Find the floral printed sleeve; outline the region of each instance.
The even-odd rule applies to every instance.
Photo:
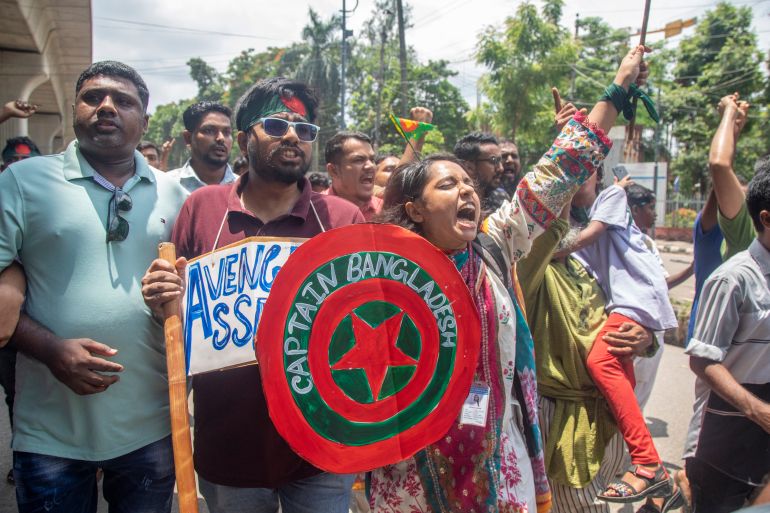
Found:
[[[527,255],[531,249],[533,240],[542,233],[555,220],[577,190],[595,171],[610,150],[611,143],[602,130],[587,121],[587,116],[578,112],[564,127],[549,150],[520,182],[512,200],[504,202],[502,206],[485,220],[482,229],[498,243],[511,264]]]

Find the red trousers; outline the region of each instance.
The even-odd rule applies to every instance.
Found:
[[[586,367],[595,384],[607,401],[616,421],[619,430],[627,446],[633,464],[651,465],[661,463],[660,459],[634,393],[635,379],[632,359],[621,359],[606,351],[609,346],[602,338],[607,333],[617,331],[624,322],[639,324],[620,314],[612,313],[599,333],[588,356]]]

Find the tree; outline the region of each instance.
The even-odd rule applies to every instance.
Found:
[[[201,101],[206,100],[219,102],[224,94],[223,79],[217,70],[206,63],[203,59],[196,57],[187,61],[190,71],[190,76],[198,85],[197,101]]]
[[[689,190],[698,182],[701,191],[707,190],[707,166],[710,143],[719,121],[715,107],[720,98],[737,91],[743,99],[754,103],[753,113],[742,135],[737,149],[735,166],[736,172],[748,179],[753,173],[753,163],[756,158],[767,153],[770,131],[757,112],[757,107],[763,103],[766,85],[761,72],[763,56],[758,50],[756,35],[751,31],[752,13],[751,7],[738,7],[721,2],[699,22],[693,35],[682,40],[674,53],[673,80],[664,88],[663,107],[666,114],[673,123],[673,136],[679,146],[670,170],[681,177],[682,189]]]
[[[550,94],[550,86],[557,86],[564,90],[572,64],[577,60],[578,49],[567,31],[558,25],[563,0],[545,0],[542,16],[533,3],[521,3],[514,16],[506,19],[502,28],[490,27],[480,35],[477,57],[479,62],[485,64],[490,70],[483,83],[485,93],[493,105],[495,114],[493,127],[498,134],[516,140],[522,153],[528,162],[541,154],[549,142],[553,117],[553,104]]]
[[[340,20],[337,14],[325,21],[321,19],[317,12],[309,8],[309,22],[302,30],[302,39],[307,51],[306,55],[300,62],[295,74],[296,78],[306,83],[315,89],[321,101],[317,124],[321,126],[318,145],[321,149],[325,143],[340,127],[339,119],[340,76],[339,72],[340,60],[340,43],[336,35],[340,25]]]
[[[257,52],[253,49],[244,50],[229,62],[225,75],[226,91],[223,96],[223,102],[233,108],[241,96],[254,84],[262,79],[278,76],[294,76],[301,62],[309,52],[306,45],[299,43],[294,43],[287,47],[270,47],[262,52]]]
[[[371,15],[364,26],[363,37],[356,42],[349,70],[350,97],[349,112],[352,127],[366,133],[376,135],[376,147],[384,152],[397,148],[399,154],[405,145],[388,120],[389,112],[401,117],[407,116],[409,107],[420,105],[430,108],[434,113],[434,122],[441,131],[441,137],[436,133],[428,138],[423,153],[439,149],[450,149],[456,139],[468,131],[465,115],[469,108],[458,89],[448,79],[457,74],[450,69],[447,60],[420,63],[413,48],[408,48],[407,86],[406,109],[401,109],[400,44],[398,38],[392,0],[380,0],[375,6]],[[407,3],[404,7],[405,24],[409,26],[410,9]]]
[[[175,141],[169,160],[169,169],[173,169],[181,166],[187,158],[185,144],[182,135],[184,129],[182,114],[187,107],[194,102],[191,100],[182,100],[178,102],[174,102],[158,106],[150,118],[148,129],[145,135],[145,139],[152,141],[159,145],[173,138]]]

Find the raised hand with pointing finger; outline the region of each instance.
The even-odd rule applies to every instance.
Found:
[[[578,110],[571,102],[563,106],[562,103],[560,93],[556,87],[552,87],[552,92],[554,103],[554,110],[555,114],[554,121],[554,125],[559,132]],[[579,111],[587,114],[587,109],[583,108]]]

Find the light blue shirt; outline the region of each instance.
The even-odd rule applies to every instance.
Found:
[[[615,312],[635,320],[647,328],[657,331],[677,327],[678,323],[668,296],[668,289],[660,261],[645,242],[645,236],[634,223],[628,206],[625,192],[621,187],[614,185],[602,190],[594,203],[589,215],[590,220],[604,223],[608,227],[595,243],[573,254],[595,276],[607,299],[606,312],[611,313]]]
[[[152,260],[158,256],[158,243],[168,240],[178,212],[187,195],[179,183],[150,168],[140,153],[135,151],[136,172],[123,187],[133,201],[132,210],[121,213],[131,227],[126,241],[106,243],[108,205],[113,194],[93,181],[94,172],[73,141],[62,154],[31,158],[11,165],[0,177],[0,270],[6,267],[18,256],[27,275],[27,313],[61,338],[90,338],[119,350],[112,360],[125,366],[119,381],[100,394],[80,396],[58,381],[45,365],[20,353],[17,360],[13,449],[80,460],[103,460],[121,456],[169,435],[170,428],[163,328],[153,320],[141,296],[141,279]]]
[[[200,179],[193,168],[189,159],[184,166],[168,171],[167,175],[177,180],[187,191],[191,193],[198,189],[208,185]],[[224,175],[219,185],[232,183],[236,181],[238,177],[232,170],[228,162],[226,166]]]

